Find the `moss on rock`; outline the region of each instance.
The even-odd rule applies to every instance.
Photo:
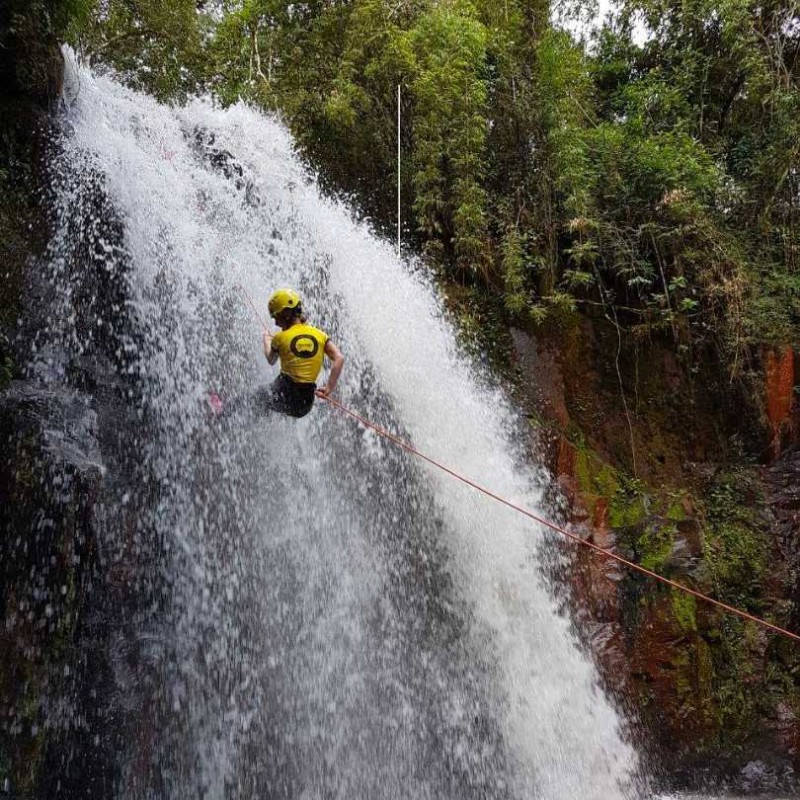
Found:
[[[755,472],[741,469],[723,473],[714,480],[704,498],[706,525],[704,532],[704,558],[711,580],[721,599],[740,604],[749,609],[759,609],[762,583],[766,575],[769,551],[769,539],[764,527],[767,523],[763,516],[759,519],[757,509],[765,500]]]
[[[761,629],[733,618],[681,591],[663,587],[637,575],[626,574],[617,582],[619,621],[625,634],[614,640],[624,644],[624,654],[608,655],[609,685],[620,687],[619,663],[627,664],[626,703],[633,701],[661,749],[664,765],[677,772],[716,763],[721,772],[734,771],[753,758],[769,758],[776,745],[770,728],[773,717],[791,718],[800,679],[797,657],[776,658],[781,645]],[[598,521],[595,509],[605,509],[604,519],[617,550],[648,569],[759,615],[770,617],[769,607],[778,608],[767,599],[772,542],[770,509],[759,467],[745,464],[699,476],[693,484],[663,483],[657,486],[631,476],[591,447],[579,429],[571,431],[576,499],[589,513],[583,519]],[[604,599],[582,598],[579,602],[607,623],[609,616],[607,591],[597,586],[595,570],[582,589]]]

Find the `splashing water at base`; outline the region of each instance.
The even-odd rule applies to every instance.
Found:
[[[283,285],[299,289],[310,321],[328,331],[348,359],[338,392],[341,401],[499,494],[534,509],[541,506],[540,474],[519,465],[514,416],[506,401],[460,353],[433,290],[339,204],[325,199],[297,161],[285,128],[241,105],[222,112],[203,100],[172,110],[81,68],[69,84],[68,128],[59,161],[61,215],[53,252],[54,287],[61,293],[60,325],[52,331],[65,363],[78,357],[101,332],[76,321],[81,264],[66,265],[78,234],[90,237],[94,258],[125,285],[125,301],[116,305],[128,372],[138,389],[138,416],[148,422],[140,453],[154,487],[138,526],[159,541],[168,600],[155,625],[160,698],[146,743],[129,739],[120,755],[119,797],[223,798],[527,798],[607,800],[635,795],[636,756],[620,735],[620,720],[596,685],[596,677],[542,583],[539,552],[546,535],[527,520],[431,470],[321,403],[303,420],[244,413],[216,420],[205,407],[209,391],[227,398],[245,395],[274,377],[261,354],[260,330],[236,288],[240,283],[264,310],[269,292]],[[119,242],[100,232],[85,186],[100,187],[118,223]],[[123,534],[110,508],[105,548],[118,552]]]

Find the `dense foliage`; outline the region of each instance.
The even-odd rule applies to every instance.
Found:
[[[583,42],[551,24],[552,7],[543,0],[316,0],[292,5],[271,0],[180,1],[168,4],[146,0],[102,0],[92,21],[75,34],[92,58],[109,61],[131,80],[163,96],[180,96],[203,84],[227,104],[242,99],[283,114],[329,186],[354,196],[379,227],[392,227],[396,187],[395,92],[402,86],[404,119],[402,191],[404,214],[414,225],[407,233],[452,280],[490,287],[502,297],[509,316],[519,324],[567,323],[582,309],[598,309],[628,336],[669,336],[688,364],[712,355],[736,378],[755,346],[800,341],[800,290],[798,214],[800,199],[800,18],[797,5],[784,0],[764,4],[745,0],[624,0],[615,16]]]

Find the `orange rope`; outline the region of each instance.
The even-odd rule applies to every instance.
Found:
[[[335,399],[317,392],[317,396],[336,407],[363,425],[407,451],[490,498],[588,548],[605,557],[616,561],[636,571],[740,617],[795,640],[800,641],[799,635],[704,594],[652,571],[617,554],[603,548],[543,518],[476,483],[416,449],[410,444],[352,411]]]
[[[535,514],[527,509],[508,500],[464,476],[429,456],[419,451],[409,443],[351,410],[338,401],[317,391],[316,395],[369,429],[452,477],[507,507],[539,523],[606,558],[617,561],[631,569],[725,611],[796,641],[800,642],[800,635],[769,622],[661,575],[606,549],[599,546]],[[240,290],[246,295],[257,317],[264,324],[249,295],[243,287],[239,286]]]

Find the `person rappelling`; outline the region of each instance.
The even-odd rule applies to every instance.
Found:
[[[312,408],[316,394],[326,397],[333,393],[344,365],[344,357],[339,349],[322,330],[308,324],[302,309],[300,296],[292,289],[280,289],[272,294],[268,303],[269,313],[281,330],[272,335],[265,326],[263,337],[264,355],[271,366],[280,360],[280,374],[270,386],[259,389],[251,400],[258,411],[274,411],[298,418],[305,416]],[[317,390],[316,382],[324,364],[324,355],[333,362],[327,382],[321,389]],[[212,394],[209,400],[213,413],[218,414],[223,412],[223,403],[217,394]],[[225,412],[233,412],[235,403],[227,403],[224,407]]]
[[[297,417],[305,416],[311,409],[315,397],[316,381],[323,365],[324,354],[333,362],[326,385],[319,392],[326,397],[334,391],[344,365],[344,357],[339,349],[324,332],[308,324],[303,312],[299,295],[291,289],[280,289],[272,295],[268,304],[269,313],[281,330],[272,336],[267,329],[263,335],[264,353],[269,364],[274,364],[280,359],[280,374],[270,387],[259,392],[256,399],[257,404]]]

